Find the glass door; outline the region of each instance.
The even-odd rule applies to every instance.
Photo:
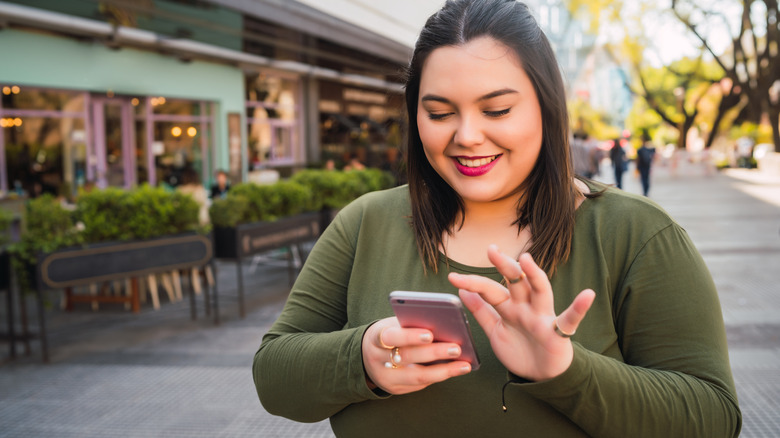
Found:
[[[94,154],[96,158],[96,180],[98,188],[113,187],[132,188],[136,181],[136,149],[134,109],[130,98],[118,97],[101,97],[92,98],[92,121],[94,145]]]

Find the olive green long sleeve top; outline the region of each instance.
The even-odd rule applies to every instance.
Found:
[[[609,188],[600,197],[585,200],[577,210],[571,257],[551,277],[556,313],[563,311],[580,291],[589,287],[596,292],[595,301],[573,338],[574,359],[566,373],[545,382],[529,382],[510,374],[496,358],[481,327],[469,316],[482,368],[467,375],[453,378],[408,395],[380,396],[367,386],[361,351],[362,335],[373,322],[393,315],[387,296],[393,289],[458,293],[446,279],[449,271],[502,279],[495,268],[471,267],[440,257],[438,273],[424,271],[410,226],[410,197],[406,186],[363,196],[342,210],[314,246],[277,321],[263,339],[253,364],[254,381],[261,401],[268,412],[302,422],[314,422],[329,418],[333,430],[338,437],[586,437],[736,437],[741,427],[741,416],[729,363],[724,326],[718,297],[708,269],[685,231],[652,201]],[[502,411],[502,391],[506,398],[507,413]],[[592,191],[605,188],[590,182]]]

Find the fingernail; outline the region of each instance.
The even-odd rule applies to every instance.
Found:
[[[469,373],[471,370],[471,366],[469,365],[465,365],[467,366],[464,366],[460,369],[463,374]]]
[[[460,356],[460,348],[456,347],[452,347],[447,350],[448,355],[452,357],[456,357]]]
[[[419,336],[421,341],[426,343],[434,341],[433,340],[433,335],[429,333],[426,333]]]

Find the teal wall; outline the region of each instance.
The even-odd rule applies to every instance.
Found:
[[[236,112],[244,117],[245,111],[244,94],[244,78],[241,70],[231,66],[199,61],[184,63],[175,58],[151,52],[127,48],[116,50],[110,49],[97,42],[80,42],[73,39],[36,33],[7,29],[0,31],[0,82],[28,86],[73,89],[103,92],[110,90],[117,94],[133,94],[212,101],[217,103],[215,130],[217,144],[213,145],[217,156],[216,167],[227,167],[228,159],[227,136],[227,113]],[[242,151],[247,150],[244,143]]]
[[[151,0],[126,3],[122,6],[111,6],[103,2],[96,1],[50,0],[3,0],[8,2],[41,9],[94,20],[119,24],[125,26],[135,27],[171,37],[190,39],[236,50],[242,50],[241,30],[243,26],[243,18],[241,13],[212,3],[175,0]]]

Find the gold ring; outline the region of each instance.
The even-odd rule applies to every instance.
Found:
[[[557,323],[557,316],[554,321],[554,331],[560,336],[564,338],[571,338],[576,332],[576,330],[570,333],[565,332],[560,329]]]
[[[395,348],[394,346],[390,346],[386,344],[382,341],[382,336],[383,332],[389,327],[384,327],[386,328],[381,329],[379,334],[378,337],[378,341],[380,346],[385,349],[391,350]]]
[[[399,366],[402,359],[400,353],[399,347],[394,347],[391,352],[390,355],[390,363],[392,364],[392,368],[396,368]]]
[[[526,278],[526,275],[522,270],[520,274],[516,279],[507,279],[508,283],[513,284],[515,284],[521,281]]]

